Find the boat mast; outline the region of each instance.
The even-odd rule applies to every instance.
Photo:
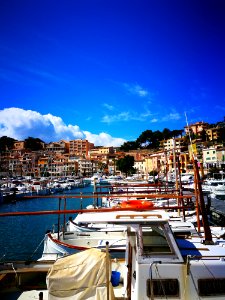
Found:
[[[195,188],[196,202],[197,218],[198,226],[198,230],[200,229],[199,218],[199,208],[202,216],[202,223],[205,235],[205,238],[204,243],[207,244],[213,244],[212,235],[209,224],[205,205],[204,198],[201,185],[199,171],[197,159],[195,158],[194,153],[193,146],[190,133],[187,117],[186,113],[185,112],[186,121],[188,129],[189,138],[191,147],[193,165],[194,167]]]
[[[198,164],[196,159],[193,160],[194,168],[196,183],[197,191],[196,191],[198,195],[197,199],[196,204],[200,209],[200,211],[202,215],[202,223],[204,230],[205,235],[205,239],[204,243],[207,244],[213,244],[212,238],[212,234],[210,228],[208,220],[208,218],[205,205],[204,198],[201,185],[199,171]]]

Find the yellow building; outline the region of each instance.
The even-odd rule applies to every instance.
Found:
[[[25,142],[23,141],[17,141],[15,142],[14,143],[14,150],[21,150],[25,149]]]
[[[97,156],[95,155],[104,154],[102,155],[107,154],[113,154],[114,152],[114,151],[113,147],[101,147],[97,148],[94,148],[89,151],[89,154],[90,158]]]
[[[210,128],[206,130],[207,136],[209,141],[218,140],[220,138],[221,134],[221,128],[217,127],[215,128]]]
[[[182,138],[170,138],[172,139],[168,139],[166,140],[160,141],[160,146],[165,150],[163,151],[167,151],[171,150],[171,152],[174,148],[176,151],[177,152],[181,152],[184,146],[183,147],[184,143],[184,139]]]

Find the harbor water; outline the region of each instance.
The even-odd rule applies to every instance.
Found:
[[[0,217],[0,261],[23,260],[31,260],[40,258],[43,250],[43,240],[46,232],[53,229],[57,230],[58,219],[58,215],[54,214],[47,215],[31,215],[8,217]],[[93,186],[90,185],[83,188],[77,188],[67,191],[62,194],[57,195],[53,198],[36,198],[20,200],[13,203],[4,203],[0,205],[0,212],[21,212],[44,211],[59,210],[59,197],[63,195],[80,195],[80,193],[90,195],[90,197],[82,199],[82,206],[84,209],[88,205],[93,204],[93,198],[91,198],[91,194],[93,193]],[[66,209],[80,209],[81,203],[80,198],[67,198],[66,203]],[[66,221],[72,215],[66,214]],[[63,219],[63,215],[60,216],[61,220]],[[76,217],[75,213],[72,217]]]

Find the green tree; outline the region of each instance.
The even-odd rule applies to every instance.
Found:
[[[166,139],[164,140],[175,137],[182,136],[183,130],[174,130],[172,131],[167,128],[165,128],[162,132],[158,130],[153,132],[152,130],[147,130],[143,131],[140,135],[136,140],[137,141],[129,141],[124,143],[120,148],[121,150],[125,151],[134,150],[139,148],[156,149],[159,147],[160,143],[161,140]]]
[[[224,144],[225,142],[225,127],[221,128],[221,140]]]
[[[104,174],[105,169],[107,168],[107,164],[100,161],[98,163],[98,168],[102,174],[103,172]]]
[[[149,172],[149,175],[152,176],[157,176],[158,174],[159,173],[155,170],[153,170]]]
[[[25,139],[25,147],[26,149],[30,149],[31,151],[35,151],[42,150],[43,148],[43,144],[44,142],[38,138],[28,137],[29,138]]]
[[[172,131],[171,132],[171,139],[172,137],[176,138],[182,136],[182,135],[184,131],[185,130],[174,130]]]
[[[117,168],[117,169],[126,174],[126,176],[132,174],[136,173],[135,172],[135,170],[133,166],[134,166],[134,157],[129,155],[124,156],[126,157],[120,159],[116,162]]]
[[[203,129],[199,134],[200,137],[202,141],[203,142],[207,141],[207,134],[205,129]]]
[[[126,142],[122,145],[121,145],[120,149],[123,151],[135,150],[135,149],[139,148],[139,144],[135,141],[129,141],[127,142]]]
[[[140,148],[155,149],[159,147],[160,140],[164,139],[163,138],[163,133],[158,130],[154,132],[151,130],[145,130],[145,131],[141,133],[141,134],[136,141],[140,146]]]
[[[153,134],[152,130],[145,130],[145,132],[144,130],[138,138],[137,138],[136,142],[142,147],[147,147],[152,144],[152,140]]]
[[[6,136],[2,136],[0,139],[0,152],[4,152],[8,150],[11,150],[13,148],[14,144],[14,143],[16,140],[12,138]]]
[[[164,128],[164,130],[162,132],[162,136],[164,140],[170,139],[171,137],[171,132],[168,128]]]
[[[161,140],[163,139],[162,132],[161,133],[158,129],[157,131],[153,132],[152,143],[150,148],[155,149],[157,149],[159,146]]]

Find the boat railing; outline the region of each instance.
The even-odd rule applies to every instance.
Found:
[[[4,212],[0,212],[0,217],[10,217],[27,216],[50,215],[58,215],[58,221],[57,219],[56,229],[58,233],[58,237],[59,239],[60,232],[65,233],[67,220],[66,215],[71,214],[71,215],[86,212],[91,212],[89,213],[98,212],[112,212],[119,211],[117,212],[126,211],[148,211],[159,210],[178,211],[182,212],[182,216],[185,222],[186,216],[186,211],[193,209],[193,195],[188,195],[182,196],[175,194],[171,194],[161,195],[168,200],[167,205],[161,206],[155,206],[146,208],[144,207],[134,208],[136,207],[128,208],[115,207],[109,208],[102,208],[94,207],[90,209],[83,209],[83,199],[93,197],[95,201],[99,195],[91,194],[93,195],[82,194],[73,196],[71,195],[60,195],[58,198],[58,210],[34,211],[30,211]],[[67,209],[67,199],[77,199],[80,198],[80,209]],[[157,199],[161,196],[158,194],[144,194],[143,197],[150,200]],[[170,199],[177,199],[177,204],[170,205]],[[50,196],[39,196],[43,199],[48,199]],[[110,195],[110,197],[118,197],[118,195]],[[120,195],[120,197],[128,197],[125,195]],[[56,198],[56,196],[52,196],[52,198]]]

